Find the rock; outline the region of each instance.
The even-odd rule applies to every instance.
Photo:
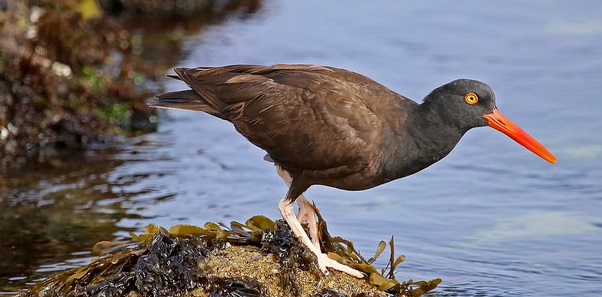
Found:
[[[268,296],[272,297],[299,296],[418,296],[429,291],[441,282],[437,279],[429,282],[409,282],[400,283],[381,274],[355,251],[352,246],[345,249],[322,228],[323,246],[337,246],[338,256],[341,260],[367,273],[370,277],[359,279],[337,271],[324,275],[317,268],[313,255],[293,235],[284,221],[274,221],[262,216],[255,216],[243,224],[233,221],[230,227],[207,222],[204,227],[177,225],[168,230],[150,224],[143,235],[132,235],[134,241],[109,243],[103,242],[96,245],[95,250],[102,250],[102,255],[91,263],[85,266],[64,271],[38,283],[20,296],[244,296]],[[325,227],[325,222],[320,218],[321,225]]]

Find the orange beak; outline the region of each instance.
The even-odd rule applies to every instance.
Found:
[[[553,164],[556,162],[556,157],[541,144],[502,114],[498,109],[494,109],[492,113],[482,116],[489,121],[489,126],[505,134],[545,160]]]

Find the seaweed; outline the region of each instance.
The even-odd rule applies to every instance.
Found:
[[[270,255],[277,259],[280,272],[273,278],[278,290],[287,289],[285,296],[299,296],[308,290],[302,286],[312,280],[324,284],[340,282],[342,277],[353,283],[371,284],[377,291],[369,292],[361,290],[350,295],[329,287],[311,289],[314,296],[376,296],[379,289],[382,294],[393,296],[420,296],[434,289],[442,281],[438,279],[427,281],[397,281],[394,276],[395,269],[403,262],[404,256],[395,257],[393,237],[389,242],[391,250],[388,266],[379,271],[372,264],[384,251],[386,243],[380,242],[373,257],[366,261],[350,242],[338,237],[331,237],[326,230],[326,223],[318,214],[322,238],[322,244],[330,255],[368,275],[362,281],[338,272],[330,274],[339,279],[326,281],[315,265],[315,258],[291,233],[286,223],[281,220],[274,221],[264,216],[254,216],[243,223],[233,222],[229,224],[206,222],[204,226],[180,225],[172,226],[169,230],[155,225],[148,225],[144,233],[138,235],[131,232],[132,240],[125,242],[99,242],[94,249],[101,255],[90,264],[83,267],[68,270],[51,277],[37,284],[21,296],[83,296],[87,295],[122,296],[134,292],[139,296],[186,296],[193,291],[204,296],[266,296],[274,290],[257,276],[245,275],[239,276],[229,275],[215,276],[215,270],[222,269],[206,262],[213,256],[226,253],[235,246],[254,248],[266,257]],[[234,261],[232,257],[246,257],[239,251],[228,256],[230,260],[215,260],[220,265],[227,265]],[[257,261],[250,259],[243,259],[238,265]],[[269,267],[258,275],[270,274]]]
[[[0,10],[0,116],[0,173],[21,168],[43,151],[67,148],[85,149],[94,144],[111,142],[120,137],[153,131],[157,128],[154,119],[156,112],[146,107],[145,100],[155,91],[153,82],[163,70],[140,58],[135,52],[133,46],[133,34],[114,18],[101,13],[84,19],[81,12],[70,6],[70,1],[24,1],[6,0],[7,10]]]

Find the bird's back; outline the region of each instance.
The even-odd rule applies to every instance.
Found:
[[[381,161],[385,156],[385,142],[398,124],[405,120],[406,110],[414,108],[417,104],[362,75],[338,68],[310,65],[288,65],[280,64],[271,66],[238,65],[189,69],[180,67],[175,70],[177,77],[189,85],[192,90],[160,94],[152,104],[159,107],[196,110],[203,111],[231,122],[239,132],[257,146],[267,151],[271,158],[298,180],[302,179],[307,184],[324,184],[346,189],[361,189],[377,185]]]

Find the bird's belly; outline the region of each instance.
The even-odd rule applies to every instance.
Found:
[[[303,177],[311,184],[323,185],[345,190],[356,191],[370,189],[391,180],[377,173],[373,166],[365,166],[357,170],[351,170],[347,168],[336,170],[326,170],[319,172],[313,171],[310,173],[304,172]]]
[[[356,180],[354,179],[353,181],[349,180],[350,181],[340,182],[338,181],[321,184],[323,185],[333,187],[339,189],[353,191],[359,191],[369,189],[377,186],[383,183],[376,183],[368,182],[360,180]]]

